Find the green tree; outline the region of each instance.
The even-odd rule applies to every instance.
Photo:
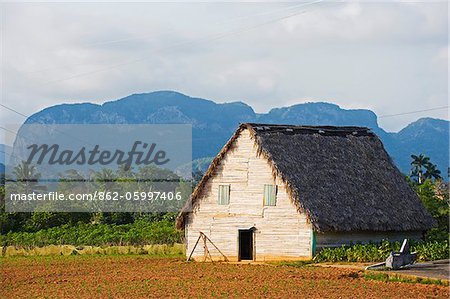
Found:
[[[414,186],[415,190],[419,196],[423,204],[430,214],[436,220],[437,226],[429,231],[426,236],[428,240],[439,241],[448,240],[449,236],[449,215],[450,211],[449,206],[449,196],[448,192],[444,192],[442,196],[438,196],[437,191],[441,182],[433,182],[430,180],[426,180],[420,185]]]
[[[413,160],[411,163],[412,168],[411,169],[411,177],[417,177],[418,184],[422,184],[424,178],[423,177],[423,172],[424,168],[429,162],[430,158],[425,156],[424,154],[419,154],[421,155],[410,155]]]
[[[39,185],[39,181],[41,177],[41,174],[37,172],[37,170],[35,166],[28,163],[23,160],[20,164],[14,167],[13,174],[15,182],[14,187],[18,188],[21,191],[25,193],[37,192],[41,192],[46,190],[46,186]]]
[[[441,171],[437,169],[437,167],[435,164],[431,163],[430,158],[425,156],[423,153],[419,155],[411,155],[412,160],[411,165],[411,171],[410,175],[412,178],[416,178],[419,185],[423,183],[427,179],[433,180],[437,180],[441,179]]]
[[[133,170],[133,167],[131,167],[127,169],[125,165],[120,165],[117,171],[117,173],[118,177],[124,179],[124,178],[131,179],[135,177],[135,174]]]
[[[98,186],[100,187],[99,190],[105,191],[109,191],[111,190],[113,185],[117,178],[117,177],[113,170],[111,169],[104,168],[99,171],[94,173],[94,179]]]
[[[429,162],[425,166],[425,172],[423,175],[424,179],[428,179],[433,180],[433,179],[437,180],[441,179],[441,171],[437,169],[436,165]]]

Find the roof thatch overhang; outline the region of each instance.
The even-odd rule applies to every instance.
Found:
[[[319,232],[336,231],[422,231],[431,228],[435,223],[421,203],[418,197],[389,157],[378,137],[366,127],[300,126],[245,123],[241,125],[213,160],[204,176],[194,190],[189,200],[178,216],[176,223],[178,229],[184,228],[187,213],[198,208],[199,199],[206,183],[214,174],[218,166],[241,134],[243,130],[249,130],[251,138],[254,140],[258,155],[264,157],[269,163],[274,178],[280,178],[298,211],[306,214],[315,231]]]

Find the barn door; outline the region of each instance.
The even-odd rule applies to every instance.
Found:
[[[244,230],[239,230],[238,238],[239,248],[239,260],[253,260],[254,258],[254,253],[253,230],[251,229],[248,229]]]

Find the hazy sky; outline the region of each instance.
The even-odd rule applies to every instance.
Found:
[[[272,108],[310,101],[326,101],[335,103],[344,108],[366,108],[374,110],[378,115],[389,115],[444,106],[448,106],[448,5],[446,1],[430,3],[358,2],[329,2],[312,1],[289,3],[100,3],[43,3],[1,4],[2,38],[2,103],[28,115],[48,106],[60,103],[89,102],[100,103],[132,94],[160,90],[174,90],[190,95],[214,100],[218,102],[243,101],[252,106],[256,112],[266,112]],[[397,131],[409,123],[424,116],[448,119],[447,109],[379,119],[380,126],[389,131]],[[2,123],[21,123],[24,118],[0,107]]]

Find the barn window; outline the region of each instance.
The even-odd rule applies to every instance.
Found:
[[[227,205],[229,204],[230,192],[230,185],[219,185],[218,202],[219,205]]]
[[[265,185],[264,186],[264,198],[263,203],[264,201],[264,206],[275,206],[276,204],[277,185],[271,185],[267,184]]]

